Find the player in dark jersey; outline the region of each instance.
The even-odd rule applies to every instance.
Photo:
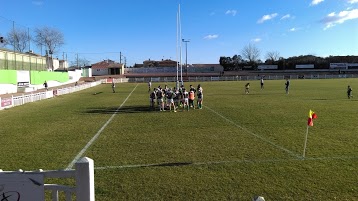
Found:
[[[200,109],[202,109],[202,103],[203,97],[203,93],[202,89],[199,89],[197,93],[197,107]]]
[[[150,99],[149,97],[150,104],[150,108],[153,109],[155,108],[156,92],[156,89],[154,89],[150,94]]]
[[[353,98],[352,92],[352,88],[348,85],[347,89],[347,93],[348,99]]]
[[[175,86],[173,91],[174,95],[174,99],[173,97],[174,101],[174,104],[176,108],[179,107],[180,98],[181,98],[178,88],[177,90]]]

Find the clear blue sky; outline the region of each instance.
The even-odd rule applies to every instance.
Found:
[[[11,30],[13,21],[16,27],[22,27],[33,31],[36,27],[50,26],[63,32],[66,44],[59,49],[57,56],[62,59],[62,52],[68,55],[68,60],[73,61],[77,52],[81,58],[85,58],[93,63],[106,59],[119,61],[119,51],[126,57],[127,65],[132,65],[148,59],[156,60],[167,59],[176,60],[176,42],[178,5],[180,4],[181,12],[182,38],[191,40],[188,44],[188,63],[219,63],[220,56],[232,56],[241,53],[244,46],[253,43],[262,52],[260,57],[264,62],[268,51],[277,51],[283,58],[309,54],[325,57],[331,55],[358,55],[358,0],[105,0],[99,1],[82,0],[0,0],[0,34],[4,35]],[[34,51],[39,53],[40,49],[31,44]],[[185,61],[185,45],[183,45],[183,61]]]

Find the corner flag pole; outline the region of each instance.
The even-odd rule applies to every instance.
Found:
[[[305,139],[304,146],[303,155],[303,159],[305,156],[306,148],[308,136],[309,127],[307,124],[307,129]]]
[[[308,136],[309,127],[312,126],[313,126],[313,119],[317,118],[317,117],[316,113],[311,110],[309,112],[307,125],[307,129],[305,139],[304,146],[303,155],[303,159],[305,156],[306,148]]]

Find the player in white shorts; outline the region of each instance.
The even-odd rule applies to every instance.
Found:
[[[184,100],[183,104],[183,108],[185,111],[185,106],[189,112],[189,93],[185,90],[187,89],[184,89],[183,96]]]
[[[161,111],[165,111],[163,97],[164,97],[164,93],[160,88],[157,92],[157,100],[160,112]]]
[[[170,89],[167,91],[167,103],[169,107],[170,112],[171,111],[173,107],[173,111],[176,112],[176,108],[174,102],[175,93]]]

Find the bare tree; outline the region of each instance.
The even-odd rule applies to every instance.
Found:
[[[280,55],[278,51],[271,51],[267,52],[266,56],[267,60],[271,61],[272,62],[278,61],[280,57]]]
[[[248,62],[252,63],[256,63],[259,59],[260,55],[260,51],[255,45],[250,43],[250,44],[244,47],[242,51],[242,57],[248,61]]]
[[[47,27],[43,27],[41,28],[36,28],[35,31],[35,36],[34,40],[36,44],[36,45],[40,47],[45,46],[45,47],[47,51],[47,55],[51,55],[50,57],[49,64],[53,71],[53,65],[52,56],[60,46],[64,44],[64,37],[62,32],[54,28]]]
[[[58,48],[62,45],[64,44],[64,36],[62,32],[54,28],[47,27],[44,27],[40,28],[36,28],[35,31],[35,36],[34,40],[37,45],[40,46],[45,46],[45,47],[49,52],[51,54],[55,53],[57,49]]]
[[[25,29],[12,29],[7,35],[5,42],[5,44],[13,47],[15,51],[24,52],[28,47],[30,39],[30,37],[28,33]]]

